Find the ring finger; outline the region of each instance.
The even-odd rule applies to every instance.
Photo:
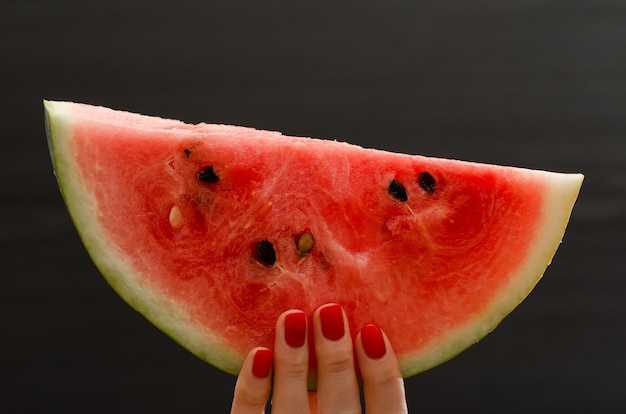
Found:
[[[305,313],[299,310],[290,310],[282,314],[277,320],[274,351],[274,390],[272,400],[272,412],[293,414],[304,413],[310,414],[307,388],[307,381],[309,362],[309,348],[307,342],[307,319]]]
[[[320,307],[314,314],[314,336],[317,361],[317,374],[318,406],[320,412],[340,412],[344,413],[361,412],[358,383],[356,376],[352,341],[347,319],[341,307],[336,304],[330,304]]]

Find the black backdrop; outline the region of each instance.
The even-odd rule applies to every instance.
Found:
[[[98,274],[81,245],[61,199],[51,169],[45,137],[41,99],[73,100],[196,122],[228,123],[277,130],[289,134],[332,138],[388,150],[586,174],[586,180],[563,244],[543,280],[529,298],[484,340],[450,362],[406,381],[410,409],[416,413],[625,412],[626,328],[625,280],[626,178],[626,3],[621,0],[329,1],[215,1],[113,0],[103,1],[3,0],[0,5],[1,155],[0,238],[0,412],[181,412],[226,413],[235,380],[190,355],[124,304]]]

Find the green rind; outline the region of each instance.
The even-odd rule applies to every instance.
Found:
[[[243,360],[243,356],[231,351],[218,341],[219,333],[206,331],[202,326],[195,324],[179,305],[156,293],[149,285],[139,283],[140,277],[113,245],[108,244],[98,223],[95,200],[85,190],[84,183],[73,157],[70,144],[72,137],[73,126],[68,104],[61,102],[44,101],[48,139],[55,173],[62,194],[80,237],[96,266],[110,285],[127,303],[175,341],[203,360],[235,376],[240,370]]]
[[[575,202],[579,193],[584,178],[583,174],[566,174],[529,171],[529,173],[540,173],[548,182],[548,187],[543,205],[544,218],[535,237],[534,245],[525,262],[511,278],[511,284],[487,306],[481,316],[453,331],[438,341],[431,344],[427,350],[415,355],[411,355],[401,362],[400,367],[403,376],[408,377],[424,371],[451,359],[492,332],[506,316],[512,312],[528,295],[540,280],[551,262],[563,238]]]

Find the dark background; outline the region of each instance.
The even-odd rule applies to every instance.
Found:
[[[623,0],[311,1],[59,1],[3,0],[0,5],[1,158],[0,167],[0,412],[128,413],[132,412],[227,413],[235,379],[200,361],[165,336],[122,302],[95,269],[77,237],[56,186],[46,144],[41,99],[73,100],[194,122],[228,123],[282,131],[286,134],[333,138],[375,148],[468,160],[587,174],[563,244],[543,280],[529,297],[494,333],[450,362],[406,381],[410,409],[415,413],[592,413],[626,413],[626,297],[625,247],[626,213],[626,4]]]

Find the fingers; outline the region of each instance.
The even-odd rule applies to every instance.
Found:
[[[273,352],[266,348],[255,348],[249,352],[245,360],[241,371],[236,383],[233,402],[231,409],[231,414],[256,414],[263,413],[270,393],[271,385],[271,374],[273,359]]]
[[[363,383],[365,402],[368,414],[399,414],[408,412],[405,395],[403,380],[399,371],[397,359],[388,339],[378,326],[371,324],[362,328],[355,339],[355,348]]]
[[[321,307],[313,314],[315,351],[317,358],[317,401],[320,413],[329,412],[354,413],[361,413],[359,391],[355,368],[353,346],[346,316],[340,306],[336,304],[329,304]]]
[[[275,344],[274,390],[272,398],[272,411],[278,413],[287,413],[294,414],[303,413],[310,414],[307,382],[309,363],[309,356],[307,318],[303,311],[297,310],[291,310],[284,313],[278,318],[276,327]]]
[[[362,378],[365,403],[368,414],[406,414],[407,410],[403,381],[399,371],[397,359],[386,335],[375,325],[366,325],[357,335],[353,346],[347,319],[341,307],[335,304],[328,304],[317,309],[313,316],[313,338],[317,360],[317,393],[310,394],[307,390],[309,356],[307,316],[301,311],[293,309],[284,313],[277,319],[274,352],[265,348],[255,348],[247,356],[236,384],[231,414],[258,414],[263,412],[270,394],[273,370],[274,387],[271,412],[295,414],[318,412],[362,413],[354,357],[356,355]]]

